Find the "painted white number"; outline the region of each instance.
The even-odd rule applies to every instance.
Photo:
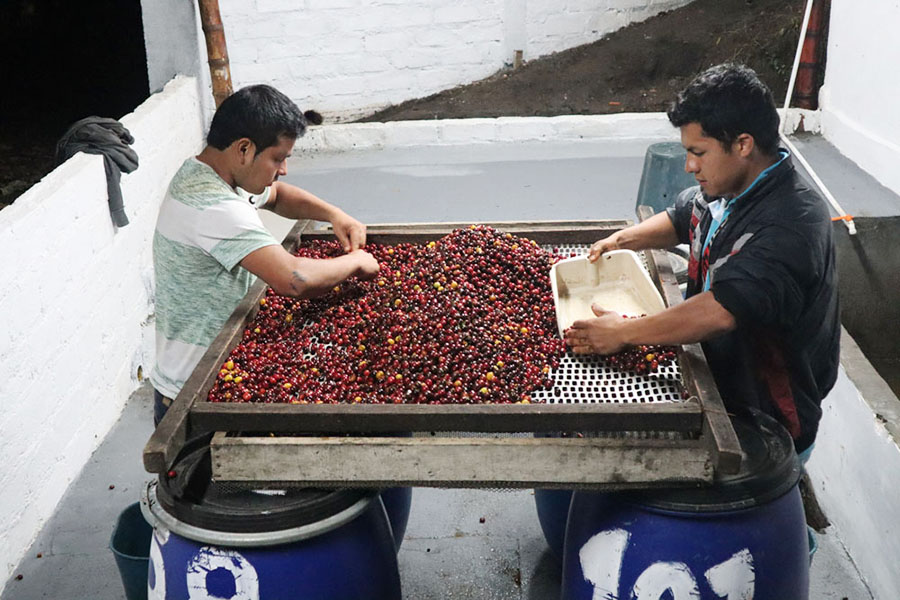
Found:
[[[584,578],[593,586],[593,600],[622,600],[626,597],[619,595],[620,578],[625,552],[630,541],[631,534],[624,529],[612,529],[595,534],[580,548],[579,557]],[[633,600],[659,600],[667,590],[674,600],[700,600],[701,596],[694,575],[686,564],[678,562],[656,562],[643,571],[636,580],[630,596]],[[708,569],[704,575],[714,593],[727,600],[752,600],[755,587],[755,570],[752,556],[748,549],[743,549],[727,560]]]
[[[165,600],[166,594],[165,570],[161,553],[160,545],[165,544],[168,539],[167,530],[161,530],[157,528],[153,533],[149,555],[150,564],[154,571],[154,585],[150,586],[150,581],[148,576],[148,600]]]
[[[235,593],[231,596],[231,600],[259,600],[259,589],[258,576],[254,567],[239,552],[204,545],[192,558],[187,568],[187,587],[190,600],[222,600],[217,596],[211,595],[207,588],[207,574],[217,569],[225,569],[234,577]]]
[[[744,549],[734,555],[726,561],[709,569],[705,574],[706,579],[714,592],[728,600],[753,600],[755,585],[755,572],[752,556],[748,550]]]
[[[630,533],[621,529],[615,529],[602,532],[593,536],[582,548],[579,553],[580,562],[584,576],[594,587],[593,600],[616,599],[617,595],[624,553],[630,538]]]
[[[638,578],[633,589],[634,600],[659,600],[667,590],[671,592],[672,600],[700,600],[701,596],[695,579],[688,566],[682,563],[657,562],[648,567]]]

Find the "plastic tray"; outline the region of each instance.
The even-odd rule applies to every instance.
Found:
[[[595,302],[605,309],[631,317],[655,314],[665,309],[663,299],[644,268],[638,255],[630,250],[614,250],[604,254],[594,263],[589,262],[586,255],[560,261],[551,268],[550,276],[560,336],[574,321],[595,317],[590,307]]]

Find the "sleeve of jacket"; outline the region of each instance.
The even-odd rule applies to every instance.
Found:
[[[691,221],[691,217],[694,207],[694,198],[699,190],[699,185],[686,189],[679,193],[673,205],[665,210],[675,228],[679,243],[685,244],[689,243],[689,236]]]
[[[750,323],[763,326],[785,326],[797,321],[805,304],[805,291],[816,269],[809,243],[799,232],[783,225],[769,225],[753,233],[746,233],[735,244],[729,257],[720,257],[711,267],[715,269],[712,276],[711,289],[716,300],[733,315],[739,323]]]

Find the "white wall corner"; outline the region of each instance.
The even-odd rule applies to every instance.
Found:
[[[817,498],[875,598],[900,598],[900,581],[897,577],[897,566],[900,562],[900,505],[897,501],[896,477],[885,475],[900,473],[900,449],[896,424],[900,421],[900,402],[864,356],[850,335],[843,329],[841,347],[841,368],[837,383],[823,402],[823,415],[815,447],[807,467],[814,483]]]

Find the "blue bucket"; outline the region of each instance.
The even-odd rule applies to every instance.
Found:
[[[709,488],[609,494],[575,492],[571,501],[564,550],[562,600],[589,600],[593,598],[752,598],[756,600],[807,599],[809,587],[809,564],[806,525],[798,484],[801,469],[789,436],[776,421],[757,413],[753,424],[735,420],[735,426],[745,454],[740,474],[721,477]]]
[[[147,580],[150,546],[153,529],[150,524],[146,521],[141,512],[140,503],[135,502],[122,511],[118,518],[110,540],[109,546],[114,556],[125,591],[126,600],[147,600]]]
[[[175,466],[176,476],[147,484],[141,507],[153,527],[147,583],[150,597],[178,600],[193,598],[301,598],[305,600],[353,600],[364,598],[402,599],[394,539],[386,510],[378,492],[367,490],[328,490],[310,489],[256,490],[234,489],[210,480],[208,447],[190,452],[182,463]]]

